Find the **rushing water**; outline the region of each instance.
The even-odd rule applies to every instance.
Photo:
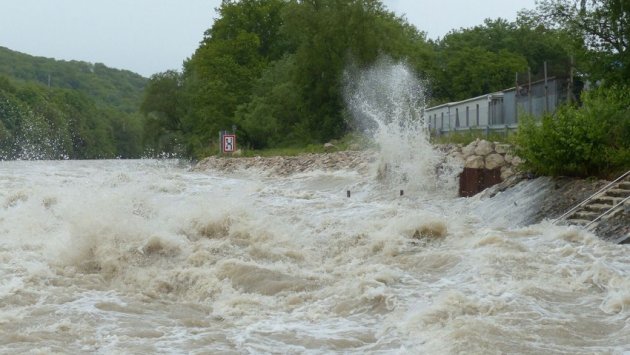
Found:
[[[539,192],[547,188],[544,181],[529,182],[509,193],[487,200],[400,195],[375,181],[372,175],[343,170],[331,172],[316,171],[287,177],[272,176],[253,171],[236,173],[194,172],[171,161],[40,161],[0,162],[0,352],[121,353],[447,353],[621,353],[630,351],[630,261],[627,246],[608,244],[581,230],[544,224],[517,227]],[[350,199],[345,196],[347,188],[355,189]]]
[[[0,161],[0,353],[221,353],[400,354],[499,353],[573,354],[630,353],[630,259],[628,246],[611,245],[575,227],[559,227],[546,222],[527,226],[538,199],[551,187],[547,179],[528,181],[491,199],[454,197],[454,177],[457,170],[431,147],[422,126],[414,126],[423,92],[404,66],[382,62],[380,67],[356,75],[347,88],[347,100],[356,117],[367,126],[382,150],[372,169],[322,171],[317,170],[286,176],[253,169],[238,172],[194,171],[173,161]]]

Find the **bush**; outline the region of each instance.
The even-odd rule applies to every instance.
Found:
[[[531,117],[526,117],[521,121],[516,139],[517,143],[517,154],[527,161],[527,167],[534,173],[556,176],[560,175],[581,177],[594,176],[605,178],[627,171],[630,167],[630,90],[626,87],[597,88],[582,95],[582,106],[566,105],[560,108],[552,115],[546,115],[539,121]]]

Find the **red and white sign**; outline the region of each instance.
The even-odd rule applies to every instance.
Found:
[[[232,134],[225,134],[227,135],[223,135],[222,148],[222,152],[225,153],[232,153],[236,151],[236,135]]]

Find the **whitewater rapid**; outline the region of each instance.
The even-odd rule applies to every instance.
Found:
[[[32,161],[0,162],[0,353],[181,353],[204,354],[227,353],[392,354],[510,353],[581,354],[630,352],[630,247],[610,244],[574,227],[555,226],[547,222],[526,226],[527,216],[547,187],[544,179],[526,182],[492,199],[460,198],[440,189],[407,190],[402,198],[397,187],[377,181],[372,170],[314,170],[282,177],[256,169],[229,172],[193,170],[175,161],[140,160],[136,161]]]

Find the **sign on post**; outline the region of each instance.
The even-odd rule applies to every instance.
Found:
[[[225,153],[232,153],[236,151],[236,135],[232,134],[224,134],[222,137],[222,152]]]

